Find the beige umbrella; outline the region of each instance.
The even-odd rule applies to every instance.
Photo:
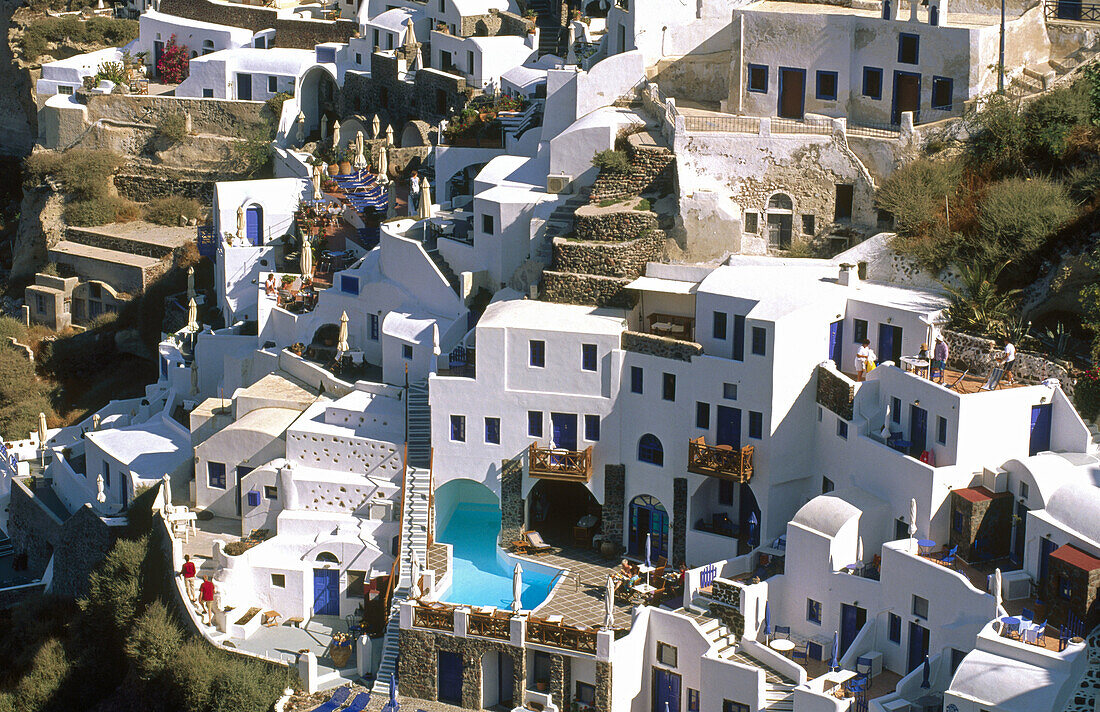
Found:
[[[915,498],[912,498],[910,504],[910,517],[909,532],[910,538],[915,538],[917,529],[916,518],[917,520],[917,504]]]
[[[348,352],[350,349],[348,343],[348,323],[349,319],[345,311],[343,311],[340,320],[340,326],[338,335],[337,348],[338,353],[342,354]]]
[[[332,133],[332,144],[334,149],[339,149],[340,145],[341,135],[339,119],[334,122]]]
[[[411,17],[406,20],[407,30],[405,41],[405,48],[411,49],[418,44],[414,32],[414,24]]]
[[[513,600],[511,606],[513,612],[517,612],[521,610],[522,606],[521,598],[522,590],[522,570],[521,565],[517,562],[514,568],[513,575]]]
[[[355,140],[356,154],[354,164],[355,168],[362,169],[368,165],[364,155],[364,141],[362,131],[357,131]]]
[[[432,218],[432,206],[431,201],[430,186],[426,178],[422,178],[420,186],[421,187],[420,196],[420,200],[418,208],[418,218],[423,220]]]
[[[299,146],[303,145],[305,142],[305,124],[306,118],[303,112],[300,111],[296,119],[297,138],[297,142]]]
[[[97,475],[96,486],[97,484],[97,494],[96,498],[99,503],[106,503],[105,484],[102,474]]]
[[[568,30],[568,38],[567,53],[565,61],[565,65],[577,65],[577,60],[575,50],[576,32],[574,23],[570,20]]]
[[[372,120],[372,138],[377,139],[380,134],[380,121],[379,117],[376,113]]]
[[[313,265],[313,257],[312,248],[308,238],[303,238],[303,242],[300,257],[300,266],[302,277],[312,277]]]
[[[1002,584],[1003,586],[1001,568],[996,568],[994,574],[994,585],[993,596],[994,594],[996,608],[995,615],[999,615],[999,612],[1003,605],[1002,598]]]
[[[863,540],[861,535],[857,539],[857,557],[856,559],[857,563],[862,563],[864,556],[864,545]]]
[[[38,421],[38,431],[39,445],[41,448],[45,448],[47,439],[47,428],[46,417],[44,413],[40,411]]]
[[[194,299],[190,299],[188,307],[188,323],[187,328],[192,331],[198,331],[199,327],[198,320],[197,305]]]
[[[98,430],[100,425],[101,420],[99,414],[95,413],[92,417],[92,430]]]
[[[241,239],[245,239],[245,211],[243,203],[242,205],[238,207],[237,214],[237,237]]]
[[[386,146],[394,146],[393,134],[394,134],[392,125],[387,125],[385,133],[386,137]]]
[[[379,181],[384,183],[388,181],[388,146],[383,144],[380,148],[378,167],[378,171]]]
[[[194,268],[189,266],[187,274],[187,295],[189,299],[193,299],[196,296],[194,280]]]
[[[322,199],[321,186],[321,174],[319,167],[315,167],[312,177],[313,193],[313,201],[319,201]]]

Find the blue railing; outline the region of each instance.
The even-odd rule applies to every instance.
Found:
[[[700,588],[710,587],[717,576],[717,569],[716,565],[712,564],[703,569],[700,574]]]
[[[16,476],[18,471],[18,459],[8,451],[4,443],[0,440],[0,473],[6,473],[12,477]]]
[[[216,255],[217,249],[217,242],[215,230],[213,225],[208,224],[197,226],[197,244],[200,255],[205,257],[212,258]]]

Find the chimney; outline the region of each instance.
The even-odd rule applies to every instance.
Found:
[[[840,285],[852,287],[858,286],[859,282],[859,278],[858,269],[856,265],[849,263],[843,263],[839,265],[839,270],[838,282]]]

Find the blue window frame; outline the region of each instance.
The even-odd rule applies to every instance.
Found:
[[[867,339],[868,327],[868,323],[866,320],[858,319],[854,319],[854,343],[861,344],[863,340]]]
[[[816,624],[821,624],[821,618],[822,612],[821,607],[821,603],[812,599],[807,599],[807,612],[806,617],[807,621]]]
[[[247,506],[252,507],[256,507],[260,505],[261,499],[261,495],[260,491],[256,490],[252,490],[247,493],[246,497],[247,501]]]
[[[863,72],[863,79],[862,92],[863,96],[876,100],[880,100],[882,95],[883,71],[881,68],[869,67],[864,67]]]
[[[1068,601],[1072,599],[1073,595],[1073,582],[1069,577],[1061,576],[1059,579],[1059,594],[1062,599]]]
[[[587,414],[584,417],[584,439],[595,442],[600,440],[600,419],[599,415]]]
[[[816,98],[820,100],[836,101],[838,92],[838,73],[834,71],[818,70],[816,73]]]
[[[402,347],[402,355],[405,360],[412,360],[413,356],[413,347],[405,343]]]
[[[908,33],[900,33],[898,41],[898,62],[906,64],[919,64],[919,35]]]
[[[545,342],[540,340],[529,340],[529,365],[532,367],[545,367]]]
[[[466,438],[466,420],[464,415],[450,415],[450,440],[457,442],[465,442]]]
[[[379,339],[379,318],[377,314],[370,314],[368,319],[369,323],[369,339],[376,341]]]
[[[762,439],[762,412],[749,411],[748,430],[748,437],[756,439]]]
[[[727,314],[723,312],[713,312],[713,324],[712,335],[715,340],[725,340],[727,337]]]
[[[937,433],[936,442],[942,445],[946,445],[948,430],[948,423],[947,419],[941,416],[937,416]]]
[[[901,617],[893,613],[888,613],[888,637],[891,642],[898,644],[900,644],[901,638],[902,622]]]
[[[634,365],[631,369],[631,393],[642,394],[643,392],[643,369]]]
[[[542,437],[543,433],[543,415],[541,411],[528,411],[528,435],[531,437]]]
[[[347,275],[341,275],[340,286],[341,292],[355,295],[359,295],[359,282],[358,277]]]
[[[767,333],[765,328],[761,327],[753,327],[752,330],[752,343],[751,341],[752,354],[757,355],[766,355],[766,347]]]
[[[318,64],[329,63],[335,63],[336,59],[336,50],[332,47],[316,47],[316,60]]]
[[[734,315],[733,338],[732,356],[733,360],[744,361],[745,331],[745,316],[741,315]]]
[[[212,462],[208,462],[208,486],[213,488],[226,489],[226,466],[224,463]]]
[[[931,104],[932,109],[951,111],[953,103],[953,80],[950,78],[934,76],[932,81]]]
[[[838,418],[836,431],[838,436],[843,439],[848,439],[848,423],[842,419]]]
[[[500,444],[500,418],[496,417],[485,417],[485,442],[488,444]]]
[[[702,429],[709,429],[710,425],[710,404],[705,402],[696,402],[696,427]]]
[[[582,370],[589,371],[597,371],[597,348],[595,344],[582,344]]]
[[[768,90],[769,67],[767,65],[753,64],[748,64],[748,91],[755,93],[766,93]]]
[[[900,399],[896,397],[891,397],[891,419],[893,423],[901,425],[901,403]]]
[[[647,433],[640,438],[638,446],[638,460],[647,463],[659,466],[663,466],[663,445],[655,435]]]

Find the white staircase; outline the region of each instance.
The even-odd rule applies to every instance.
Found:
[[[763,670],[765,674],[764,709],[776,712],[793,712],[793,691],[796,684],[741,650],[733,633],[717,619],[711,619],[700,625],[709,642],[717,648],[717,658],[730,660]]]
[[[408,390],[408,431],[407,435],[409,464],[414,467],[421,468],[430,468],[431,448],[431,417],[428,393],[428,385],[426,379],[409,384]]]
[[[431,486],[430,470],[410,465],[406,470],[406,498],[403,504],[401,516],[401,547],[399,558],[398,580],[393,593],[381,660],[372,688],[372,695],[388,695],[391,674],[396,674],[400,630],[399,619],[399,606],[407,597],[412,584],[411,577],[412,556],[415,551],[424,569],[427,564],[427,544],[429,520],[429,498]]]

